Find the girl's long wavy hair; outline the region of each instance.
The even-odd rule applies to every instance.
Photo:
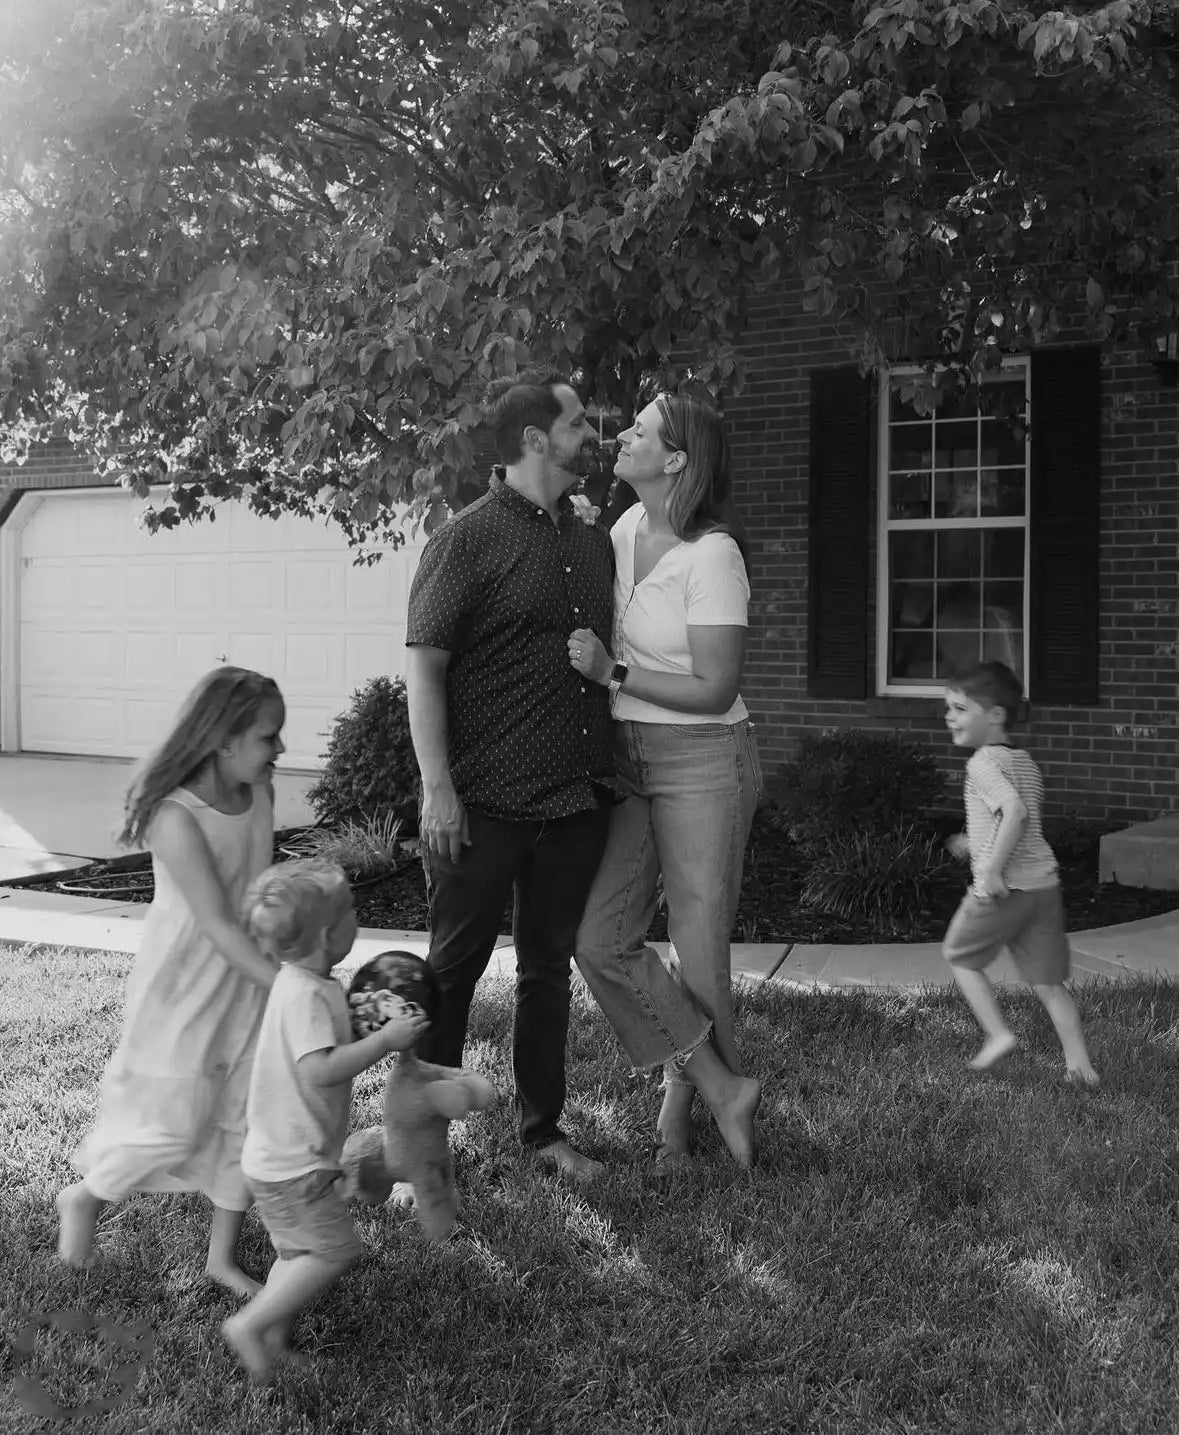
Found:
[[[222,745],[251,727],[268,701],[282,703],[281,693],[275,681],[256,672],[233,666],[224,666],[207,673],[188,695],[167,738],[145,761],[129,786],[124,805],[125,822],[118,841],[125,846],[142,846],[146,829],[162,800],[172,791],[193,779]]]
[[[748,548],[743,528],[732,501],[728,438],[720,415],[711,405],[691,396],[659,394],[655,401],[661,420],[661,440],[667,449],[682,451],[687,458],[667,499],[667,519],[679,539],[690,541],[709,532],[726,532],[735,540],[748,570],[749,563]]]

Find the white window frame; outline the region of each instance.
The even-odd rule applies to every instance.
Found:
[[[1025,510],[1023,516],[1007,517],[943,519],[889,519],[889,488],[891,384],[896,378],[924,372],[920,365],[899,365],[879,371],[878,401],[876,568],[876,691],[879,696],[918,697],[941,697],[946,686],[938,680],[917,684],[889,682],[889,671],[891,602],[889,592],[889,536],[891,532],[959,529],[982,530],[1022,527],[1025,536],[1023,574],[1023,681],[1026,692],[1029,682],[1030,645],[1031,523],[1032,484],[1030,422],[1025,440]],[[1031,365],[1029,357],[1005,358],[997,377],[1008,378],[1015,372],[1023,371],[1025,410],[1034,424],[1035,416],[1031,411]]]

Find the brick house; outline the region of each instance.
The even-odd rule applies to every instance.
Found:
[[[1010,362],[999,380],[1021,395],[1031,419],[1027,444],[999,424],[972,416],[921,418],[896,393],[898,373],[861,378],[836,334],[801,307],[800,291],[787,287],[753,305],[741,347],[750,367],[746,390],[725,405],[734,441],[735,496],[749,529],[755,567],[750,647],[742,693],[758,719],[767,771],[789,756],[799,730],[845,727],[895,732],[929,741],[955,777],[962,772],[941,725],[940,676],[963,655],[1003,659],[1022,671],[1031,706],[1021,732],[1044,768],[1050,812],[1130,822],[1179,811],[1176,753],[1179,709],[1179,390],[1142,349],[1063,343]]]
[[[998,381],[1030,416],[1030,438],[974,413],[921,418],[900,401],[895,373],[862,379],[828,325],[803,311],[797,289],[787,285],[752,305],[743,344],[749,383],[726,407],[734,442],[736,497],[752,543],[754,597],[744,695],[758,722],[767,772],[790,755],[800,730],[852,726],[927,739],[954,776],[962,771],[941,724],[941,678],[949,664],[979,653],[1007,660],[1025,675],[1031,707],[1023,732],[1044,769],[1051,811],[1130,822],[1179,810],[1174,741],[1179,733],[1179,393],[1141,351],[1065,343],[1010,362]],[[416,555],[411,547],[373,569],[353,569],[344,543],[297,520],[230,519],[124,544],[123,528],[93,524],[82,496],[97,480],[69,450],[60,447],[0,475],[0,735],[5,748],[132,755],[196,674],[223,657],[274,672],[291,698],[291,763],[316,765],[322,733],[348,691],[376,671],[400,671],[405,596]],[[23,500],[30,488],[41,494],[42,532]],[[135,501],[111,492],[125,528]]]

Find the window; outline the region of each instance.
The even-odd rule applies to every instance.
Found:
[[[894,369],[880,378],[877,629],[877,690],[885,694],[937,694],[954,673],[979,660],[1000,660],[1026,678],[1029,627],[1030,365],[1016,359],[986,381],[979,401],[945,400],[932,414],[920,415],[902,392],[915,369]]]

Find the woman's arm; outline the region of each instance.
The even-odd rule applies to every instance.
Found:
[[[267,989],[273,984],[276,969],[258,950],[246,935],[230,905],[227,895],[215,867],[207,841],[193,816],[177,802],[164,801],[152,818],[150,833],[150,849],[166,867],[193,913],[198,928],[212,943],[228,964],[259,985]]]
[[[629,665],[622,689],[627,695],[676,711],[695,714],[725,714],[738,696],[746,645],[747,627],[734,625],[688,625],[687,632],[693,672],[689,675],[655,672]],[[616,661],[592,631],[578,628],[569,637],[570,661],[575,669],[599,684],[608,685]]]

